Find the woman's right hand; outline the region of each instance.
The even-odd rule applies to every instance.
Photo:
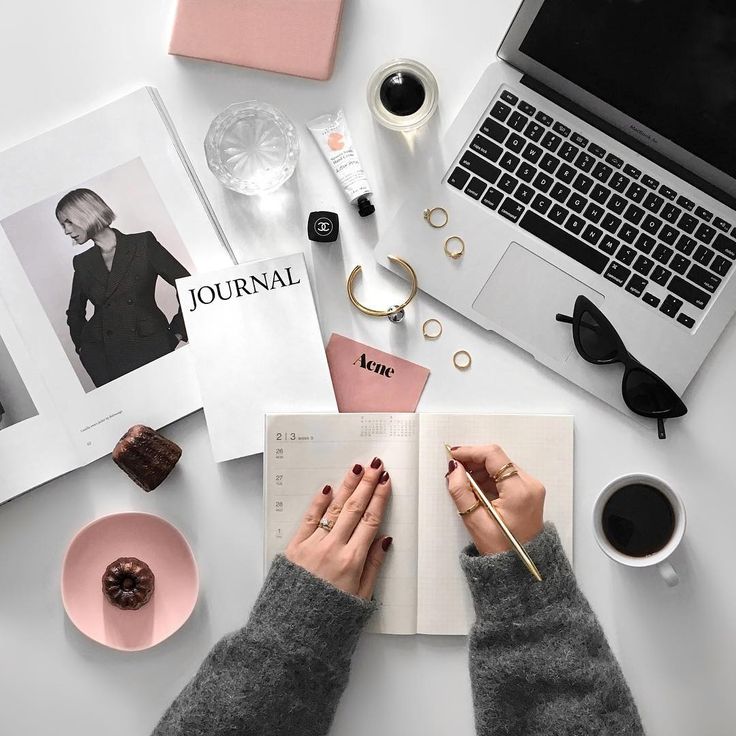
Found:
[[[459,512],[470,508],[476,503],[476,497],[466,477],[466,471],[471,474],[488,499],[499,512],[508,527],[520,543],[526,543],[538,535],[543,529],[543,512],[545,488],[539,481],[515,465],[518,474],[495,483],[492,478],[510,459],[499,445],[482,446],[462,446],[453,448],[447,476],[448,488]],[[483,555],[506,551],[512,548],[499,526],[481,504],[477,509],[462,517],[479,553]]]

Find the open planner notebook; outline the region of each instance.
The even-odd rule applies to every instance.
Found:
[[[392,478],[393,494],[382,530],[394,538],[374,596],[382,605],[368,628],[373,632],[396,634],[467,634],[473,619],[472,603],[459,562],[459,552],[470,540],[446,488],[447,457],[443,443],[454,445],[499,443],[513,461],[546,484],[545,518],[555,523],[568,556],[572,561],[572,524],[573,422],[571,416],[396,414],[300,414],[266,416],[266,447],[264,456],[265,562],[267,569],[274,556],[285,549],[315,491],[328,483],[337,488],[346,470],[356,463],[367,465],[375,455],[381,457]]]

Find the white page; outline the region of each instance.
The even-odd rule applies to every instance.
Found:
[[[73,274],[72,257],[90,248],[91,242],[76,247],[63,232],[54,214],[59,198],[74,189],[87,188],[102,196],[117,216],[111,225],[126,235],[151,231],[162,246],[191,272],[224,266],[231,260],[190,177],[181,154],[149,88],[142,89],[0,154],[0,292],[33,362],[38,368],[76,454],[75,468],[108,454],[122,434],[133,424],[140,423],[161,427],[201,407],[191,351],[184,343],[171,353],[96,388],[76,355],[66,322]],[[175,288],[158,278],[155,301],[169,320],[177,310]],[[57,471],[49,469],[46,481]],[[46,444],[39,435],[38,448]]]
[[[284,412],[296,406],[307,412],[337,411],[334,394],[305,262],[301,252],[292,255],[252,262],[179,280],[177,285],[196,365],[206,419],[214,456],[218,462],[263,452],[263,417],[268,412]]]
[[[459,564],[459,552],[471,541],[453,501],[448,494],[444,476],[447,471],[448,458],[443,444],[455,445],[500,444],[513,461],[544,483],[546,490],[545,519],[555,523],[568,556],[572,561],[573,515],[573,421],[571,416],[494,415],[444,415],[422,414],[419,421],[418,577],[417,590],[417,632],[431,634],[467,634],[474,615],[468,587]]]
[[[313,495],[327,483],[337,489],[346,472],[356,464],[367,466],[376,455],[381,458],[392,479],[392,498],[381,531],[393,537],[393,543],[382,569],[375,596],[382,606],[369,624],[369,631],[396,634],[416,634],[416,570],[417,562],[416,513],[418,417],[414,414],[345,414],[315,415],[269,415],[266,420],[266,447],[264,457],[265,565],[267,570],[274,556],[284,550],[296,529]]]

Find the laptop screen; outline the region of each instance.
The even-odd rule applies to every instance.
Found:
[[[523,53],[732,177],[736,178],[736,0],[551,0],[545,1],[520,46]]]

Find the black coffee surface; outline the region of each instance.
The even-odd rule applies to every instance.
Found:
[[[656,553],[664,547],[672,536],[675,526],[675,514],[670,502],[662,492],[652,486],[644,484],[632,484],[623,487],[614,493],[605,505],[602,517],[603,530],[608,540],[618,551],[629,556],[641,557]]]
[[[398,116],[408,116],[418,111],[424,102],[426,94],[421,81],[413,74],[403,71],[397,71],[387,77],[380,86],[380,100],[384,107],[391,113]]]

